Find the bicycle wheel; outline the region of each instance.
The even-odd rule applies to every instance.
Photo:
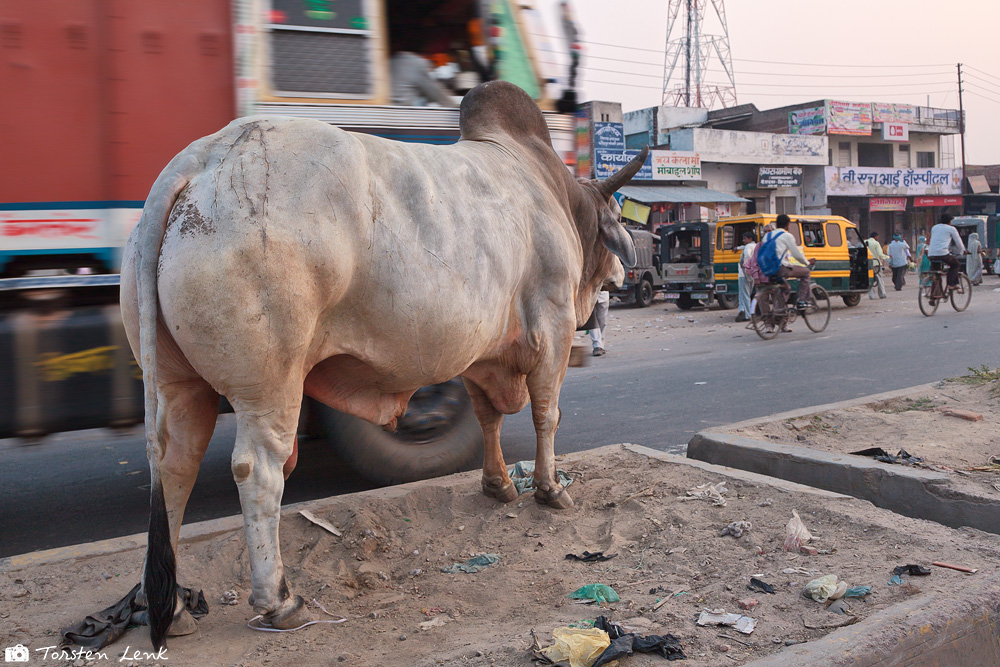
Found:
[[[963,312],[969,305],[971,301],[972,291],[971,281],[965,273],[959,275],[958,289],[952,291],[950,295],[951,303],[956,312]]]
[[[823,331],[827,326],[831,317],[831,307],[829,295],[824,288],[818,285],[812,285],[812,292],[813,304],[803,311],[803,317],[808,328],[812,331],[818,333]]]
[[[756,303],[751,314],[751,323],[754,330],[758,336],[765,340],[773,339],[780,332],[780,326],[775,325],[773,315],[764,315],[762,302],[772,296],[772,292],[763,291],[755,298]]]
[[[919,308],[922,314],[928,317],[933,316],[937,309],[940,300],[934,297],[935,292],[939,289],[940,276],[936,275],[930,275],[920,286],[918,292],[918,302]]]

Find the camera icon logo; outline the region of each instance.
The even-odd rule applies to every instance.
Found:
[[[19,644],[11,647],[6,647],[4,651],[6,663],[25,663],[29,661],[29,649],[23,645]]]

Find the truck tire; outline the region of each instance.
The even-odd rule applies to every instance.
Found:
[[[736,295],[725,293],[727,294],[717,294],[716,298],[721,308],[725,310],[730,310],[737,307],[739,303],[739,297]]]
[[[860,304],[861,299],[861,295],[856,293],[852,293],[840,295],[846,307],[854,307]]]
[[[693,299],[687,294],[681,294],[677,301],[677,305],[679,309],[684,310],[689,310],[696,306],[701,304],[699,302]]]
[[[651,305],[653,298],[653,287],[651,281],[644,277],[640,281],[635,287],[635,302],[637,307],[643,308]]]
[[[389,432],[366,421],[319,405],[321,419],[331,445],[339,457],[356,472],[377,484],[388,485],[425,479],[461,471],[483,450],[483,435],[467,392],[461,380],[457,378],[448,382],[422,388],[415,393],[403,418],[399,420],[396,432]]]

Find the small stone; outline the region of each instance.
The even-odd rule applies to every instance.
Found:
[[[511,519],[516,518],[517,518],[517,515],[513,513],[508,513],[507,512],[506,517]]]
[[[751,610],[760,604],[758,600],[754,598],[746,598],[738,602],[740,608],[744,610]]]
[[[372,619],[376,619],[379,617],[379,613],[377,611],[373,611],[368,614],[368,617]]]
[[[389,575],[382,571],[378,571],[377,575],[381,580],[385,581],[389,581],[390,578]]]
[[[423,573],[421,568],[416,568],[409,571],[409,576],[414,577],[418,576]]]
[[[954,408],[947,408],[942,410],[942,414],[959,418],[969,421],[982,421],[984,415],[966,410]]]
[[[464,531],[465,527],[465,525],[462,525],[458,526],[457,530],[461,532],[462,531]]]
[[[797,441],[804,441],[806,440],[806,436],[801,434],[800,434],[796,436]]]
[[[810,546],[802,545],[799,550],[803,555],[814,556],[818,555],[819,551],[815,548]]]
[[[407,637],[405,634],[401,634],[398,638],[399,641],[404,641],[408,638]]]
[[[238,604],[238,593],[234,590],[226,590],[222,595],[220,601],[221,604],[228,605],[232,606]]]
[[[101,572],[101,576],[106,580],[112,579],[113,577],[110,573],[106,572]]]
[[[721,653],[728,653],[732,647],[728,644],[724,643],[720,643],[715,646],[715,650]]]
[[[480,650],[476,650],[475,653],[475,657],[483,657],[484,655],[484,653]]]
[[[21,586],[14,589],[12,593],[12,598],[21,598],[26,596],[30,593],[25,587]]]
[[[72,663],[73,667],[83,667],[85,663],[82,659],[78,659]]]

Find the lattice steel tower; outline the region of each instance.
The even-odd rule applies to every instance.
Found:
[[[668,18],[663,81],[662,105],[709,108],[733,106],[737,104],[736,87],[732,65],[724,0],[669,0]],[[708,4],[712,7],[721,24],[722,34],[703,34],[703,25]],[[706,76],[710,63],[721,65],[721,71],[717,76],[728,80],[728,86],[709,82]],[[679,63],[683,58],[684,66],[679,68]]]

